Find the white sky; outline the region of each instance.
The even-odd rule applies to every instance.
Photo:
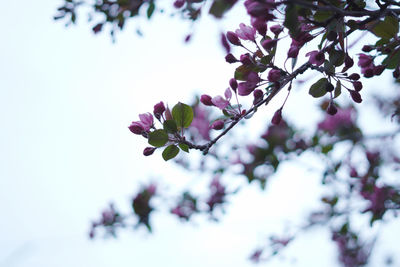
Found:
[[[317,198],[317,194],[306,194],[297,188],[307,188],[311,191],[318,191],[318,175],[306,174],[304,179],[293,180],[293,174],[299,172],[299,168],[291,166],[268,186],[267,194],[258,194],[258,186],[251,186],[233,200],[228,213],[219,224],[201,220],[193,224],[183,225],[169,215],[158,214],[153,218],[155,234],[150,235],[143,231],[124,231],[118,239],[88,241],[87,236],[90,221],[98,217],[101,209],[111,201],[122,208],[128,204],[131,196],[144,181],[159,179],[174,188],[190,183],[194,178],[172,164],[163,162],[159,154],[146,159],[140,154],[146,143],[128,131],[127,127],[132,120],[137,120],[137,114],[152,110],[152,106],[160,100],[173,104],[179,101],[191,102],[193,92],[205,92],[214,95],[221,94],[232,74],[232,67],[224,63],[224,55],[217,38],[219,32],[214,20],[207,20],[196,28],[197,32],[190,45],[183,45],[182,39],[190,27],[181,21],[159,16],[142,27],[146,38],[139,38],[132,27],[117,35],[117,43],[112,44],[107,33],[94,37],[82,16],[77,27],[64,28],[62,23],[56,23],[51,19],[60,1],[43,1],[9,1],[2,6],[3,10],[0,20],[0,31],[3,37],[0,43],[0,121],[3,126],[0,135],[0,263],[0,267],[105,266],[254,266],[246,259],[253,248],[263,243],[269,233],[283,231],[286,223],[307,213],[306,206]],[[327,232],[319,231],[306,234],[290,248],[292,252],[284,262],[272,262],[272,266],[321,266],[321,261],[335,267],[335,252]],[[318,247],[318,257],[315,251],[312,247]]]

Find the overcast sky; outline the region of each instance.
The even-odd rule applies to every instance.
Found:
[[[221,94],[232,74],[232,67],[224,63],[224,55],[217,38],[220,28],[211,18],[198,25],[191,45],[183,45],[184,35],[190,31],[189,24],[160,15],[142,27],[144,38],[137,37],[133,25],[117,37],[117,42],[113,44],[108,34],[93,35],[83,15],[77,27],[65,28],[62,23],[51,20],[60,1],[9,1],[1,6],[0,29],[3,38],[0,44],[0,119],[2,125],[0,135],[0,267],[140,266],[252,266],[247,259],[252,249],[266,240],[269,232],[281,232],[289,220],[306,214],[306,205],[316,200],[319,194],[306,194],[297,188],[305,188],[318,193],[318,176],[306,173],[306,180],[289,179],[300,169],[294,165],[286,168],[279,181],[271,181],[266,194],[258,194],[258,186],[252,186],[242,192],[232,203],[221,223],[217,224],[202,220],[192,224],[181,224],[174,217],[157,214],[154,219],[154,234],[150,235],[144,231],[124,231],[117,240],[110,239],[90,241],[87,237],[90,221],[98,217],[102,208],[113,200],[119,208],[127,208],[132,195],[145,181],[154,180],[178,187],[191,183],[195,178],[172,164],[163,162],[159,154],[146,159],[140,153],[146,145],[144,141],[130,133],[127,127],[132,120],[137,120],[137,114],[153,110],[152,106],[161,100],[173,104],[180,100],[190,103],[195,92]],[[293,244],[285,261],[273,263],[273,266],[321,266],[322,261],[334,267],[336,261],[335,248],[329,241],[329,233],[324,231],[306,233],[300,242]],[[225,23],[239,24],[233,19]],[[315,251],[312,247],[318,247],[318,257]],[[250,202],[254,209],[248,209]]]

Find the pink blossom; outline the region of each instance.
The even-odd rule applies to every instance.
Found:
[[[360,68],[365,68],[370,67],[373,63],[373,59],[372,57],[365,54],[360,54],[359,57],[358,66],[362,67]]]
[[[224,95],[227,101],[229,101],[230,100],[232,96],[232,92],[231,92],[230,88],[227,88],[224,93]]]
[[[128,127],[131,132],[135,134],[139,134],[138,135],[143,133],[144,131],[144,127],[143,127],[141,122],[134,122],[136,121],[132,122],[130,126]]]
[[[235,32],[238,37],[243,40],[246,40],[255,41],[255,37],[256,31],[253,27],[245,25],[244,23],[240,23],[239,28]]]
[[[270,82],[274,82],[278,81],[281,76],[281,71],[277,69],[271,69],[269,72],[267,77]]]
[[[333,116],[329,115],[324,118],[326,119],[318,124],[318,129],[325,131],[331,134],[331,135],[335,134],[335,132],[342,128],[348,128],[353,126],[353,110],[350,108],[346,109],[341,109]]]
[[[202,138],[206,140],[210,140],[210,136],[209,134],[210,130],[209,125],[208,114],[206,110],[202,107],[201,106],[197,106],[194,111],[194,115],[195,115],[191,124],[191,127],[188,129],[196,129]]]
[[[221,110],[226,108],[229,104],[229,101],[225,99],[221,96],[216,96],[212,98],[211,101],[215,106],[221,109]]]
[[[154,119],[153,121],[153,117],[151,113],[142,113],[144,114],[139,114],[139,117],[143,127],[145,130],[146,131],[150,130],[150,129],[153,125]]]
[[[223,129],[224,125],[224,121],[222,120],[217,120],[213,122],[210,128],[215,130],[219,130]]]
[[[318,66],[322,65],[324,63],[325,59],[324,53],[319,51],[310,51],[305,55],[310,57],[309,60],[310,63],[315,65]]]

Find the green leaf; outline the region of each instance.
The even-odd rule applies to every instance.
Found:
[[[285,17],[284,26],[288,29],[291,36],[295,36],[298,32],[299,26],[298,18],[298,14],[297,9],[295,5],[289,5],[291,4],[287,5],[285,12]]]
[[[149,4],[147,11],[147,18],[149,19],[151,18],[153,14],[155,9],[155,5],[153,1],[152,0]]]
[[[166,131],[161,129],[159,129],[149,133],[148,142],[149,144],[154,146],[157,147],[161,147],[165,145],[168,141],[168,135]]]
[[[317,11],[314,15],[314,20],[318,22],[324,22],[326,21],[333,16],[333,13],[329,11]]]
[[[234,74],[234,78],[237,80],[240,80],[245,81],[247,77],[248,74],[252,71],[251,67],[250,67],[246,65],[242,65],[238,67],[237,67]]]
[[[394,69],[398,66],[400,65],[400,50],[395,50],[394,52],[390,54],[383,60],[382,64],[387,65],[387,69]]]
[[[329,82],[326,78],[322,78],[319,80],[311,86],[309,90],[309,94],[316,98],[318,98],[324,96],[326,93],[327,92],[325,88],[329,83]]]
[[[336,84],[336,86],[334,92],[334,98],[337,98],[341,93],[341,83],[339,79]]]
[[[193,111],[191,107],[183,103],[180,102],[174,106],[172,110],[172,116],[176,123],[179,129],[180,128],[185,128],[189,127],[193,119]]]
[[[384,20],[379,22],[373,27],[371,31],[377,36],[386,39],[390,39],[396,36],[399,30],[399,23],[397,19],[395,17],[391,16],[386,16]]]
[[[177,156],[179,152],[179,148],[175,145],[170,145],[166,147],[162,153],[162,156],[165,161],[172,159]]]
[[[178,146],[182,149],[180,150],[182,150],[188,153],[189,153],[189,146],[185,144],[181,143],[180,142]]]
[[[333,149],[333,145],[331,144],[326,145],[321,147],[321,152],[326,155],[327,154]]]
[[[330,61],[326,60],[324,62],[324,66],[325,72],[329,75],[333,75],[335,72],[335,68],[334,66]]]
[[[164,130],[168,132],[169,133],[176,133],[178,130],[177,125],[175,121],[176,120],[166,120],[165,122],[164,120],[163,126]]]
[[[209,13],[213,15],[217,18],[221,18],[228,10],[232,8],[233,4],[234,1],[220,0],[214,0],[214,1],[209,11]]]
[[[332,49],[329,53],[329,59],[331,63],[335,66],[341,66],[344,62],[345,56],[345,52],[338,50]]]

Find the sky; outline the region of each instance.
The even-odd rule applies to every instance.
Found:
[[[299,167],[289,166],[279,175],[280,179],[271,181],[265,195],[255,186],[250,186],[235,198],[220,224],[202,220],[183,225],[173,217],[157,213],[154,218],[154,234],[139,230],[121,232],[118,239],[97,239],[92,241],[87,238],[90,222],[98,217],[102,208],[112,201],[119,207],[127,208],[131,197],[147,180],[160,181],[170,185],[173,190],[191,183],[197,178],[170,163],[164,163],[159,154],[148,158],[141,156],[146,143],[126,130],[129,123],[138,119],[137,114],[152,110],[153,105],[161,100],[173,104],[179,101],[191,102],[194,93],[222,94],[233,68],[224,62],[224,53],[218,42],[219,31],[228,25],[238,25],[233,16],[221,25],[209,18],[196,27],[192,42],[188,46],[183,43],[184,36],[191,31],[190,26],[177,19],[159,15],[142,26],[144,37],[137,36],[133,25],[117,36],[117,43],[112,43],[108,34],[93,35],[83,15],[76,26],[65,28],[63,22],[53,22],[52,17],[61,1],[9,1],[3,5],[3,13],[0,19],[0,32],[4,33],[0,46],[0,120],[3,126],[0,132],[0,210],[2,214],[0,222],[0,267],[129,266],[139,265],[154,266],[253,266],[247,259],[253,249],[265,242],[269,233],[282,231],[291,219],[306,215],[306,206],[318,199],[318,194],[306,194],[300,188],[319,193],[318,178],[315,174],[305,173],[307,180],[292,179],[294,173],[299,173]],[[272,266],[320,266],[321,261],[335,266],[336,256],[328,231],[318,230],[304,234],[289,250],[283,261],[276,259]],[[318,255],[313,251],[309,247],[318,247]],[[392,232],[390,224],[385,231]]]

